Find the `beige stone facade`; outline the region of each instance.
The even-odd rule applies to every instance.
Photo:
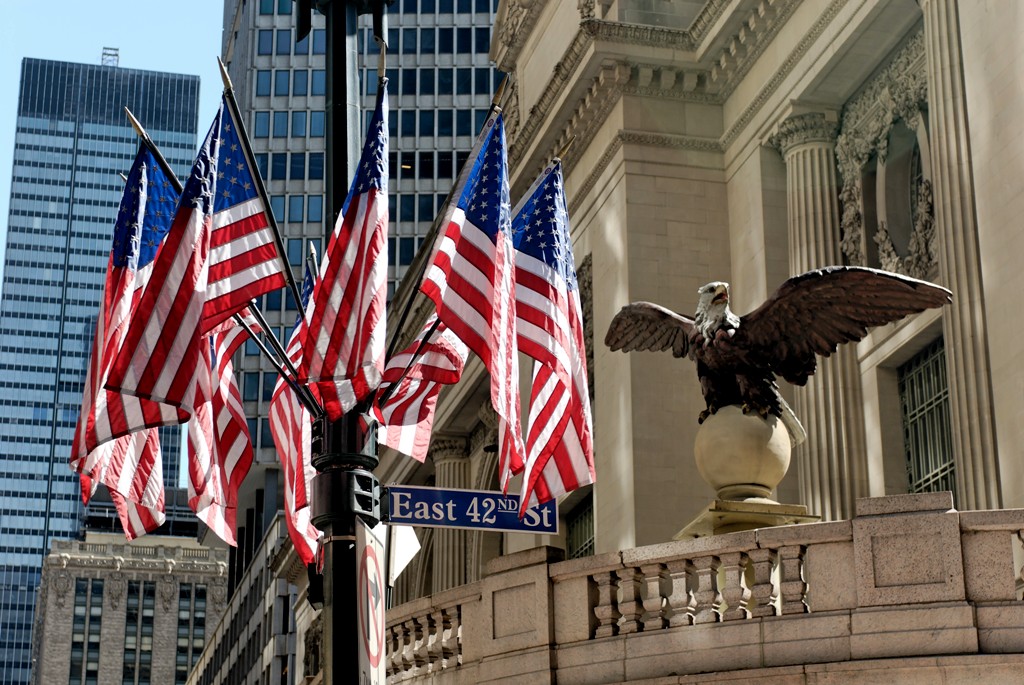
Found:
[[[226,604],[227,552],[200,547],[193,539],[150,535],[129,544],[118,534],[88,533],[84,541],[54,541],[43,567],[40,595],[37,602],[33,646],[33,679],[41,685],[64,683],[182,683],[205,644],[207,633],[217,624]]]

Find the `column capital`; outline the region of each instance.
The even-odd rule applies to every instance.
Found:
[[[469,455],[467,440],[461,438],[439,438],[433,440],[430,447],[429,454],[432,461],[436,464],[448,461],[467,459]]]
[[[808,112],[788,117],[779,124],[777,132],[770,137],[769,144],[780,151],[785,156],[796,146],[809,143],[823,143],[830,144],[836,141],[838,129],[838,121],[834,112]]]

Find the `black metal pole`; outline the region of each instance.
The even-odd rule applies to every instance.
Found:
[[[360,641],[355,543],[356,516],[360,516],[372,527],[379,519],[379,484],[372,471],[378,463],[375,441],[364,436],[359,425],[359,407],[332,423],[325,417],[315,422],[313,428],[312,461],[317,473],[312,482],[313,523],[323,532],[320,555],[323,593],[322,609],[324,685],[339,685],[359,682],[358,670]],[[326,19],[326,199],[329,221],[325,231],[328,242],[349,190],[351,173],[357,163],[360,139],[357,63],[357,9],[366,3],[353,0],[317,0],[317,7]]]

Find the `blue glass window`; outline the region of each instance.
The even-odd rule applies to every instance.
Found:
[[[303,38],[295,43],[293,50],[295,55],[308,55],[309,51],[310,39],[308,35]]]
[[[366,95],[372,96],[377,94],[379,81],[376,69],[366,69],[365,84],[365,91]]]
[[[265,179],[268,177],[268,153],[256,153],[254,156],[260,176]]]
[[[260,427],[260,441],[261,447],[265,447],[269,448],[274,445],[272,433],[270,429],[270,423],[269,419],[262,418],[259,419]]]
[[[488,94],[491,92],[490,81],[490,70],[487,68],[477,68],[475,71],[475,87],[477,95]]]
[[[306,158],[305,153],[300,152],[298,153],[291,153],[290,158],[290,176],[291,180],[305,180],[305,162]]]
[[[437,178],[443,180],[451,179],[453,175],[453,156],[451,151],[439,151],[437,157]]]
[[[284,196],[278,195],[270,197],[272,213],[278,222],[283,222],[284,218],[284,214],[285,200]]]
[[[273,114],[273,137],[287,137],[288,133],[288,111],[275,111]]]
[[[470,68],[458,68],[456,71],[456,94],[471,94],[472,90],[472,78],[473,70]]]
[[[401,95],[416,95],[416,70],[410,68],[402,70]]]
[[[324,169],[324,154],[321,152],[309,152],[308,171],[308,178],[318,180],[323,179]]]
[[[480,53],[488,53],[490,49],[490,36],[491,28],[475,28],[476,51]]]
[[[269,131],[270,113],[265,111],[257,111],[254,115],[254,137],[259,138],[264,138],[269,137]]]
[[[276,55],[289,55],[291,52],[291,29],[278,29],[276,32]]]
[[[304,111],[294,111],[292,114],[292,119],[291,136],[301,138],[306,136],[306,129],[307,113]]]
[[[313,37],[312,44],[313,54],[326,54],[326,31],[323,29],[315,29],[311,32]]]
[[[288,221],[299,223],[303,221],[303,213],[305,196],[301,195],[291,195],[288,200]]]
[[[242,390],[244,401],[256,401],[259,396],[259,373],[242,373],[243,386]]]
[[[476,12],[481,13],[487,14],[490,10],[490,0],[476,0]]]
[[[434,217],[433,204],[433,194],[422,194],[417,196],[418,210],[418,220],[421,222],[428,222],[432,221]]]
[[[433,54],[435,50],[435,28],[425,28],[420,30],[420,47],[419,52],[422,54]]]
[[[460,54],[468,54],[472,53],[472,29],[468,28],[458,28],[456,31],[456,38],[457,52]]]
[[[411,264],[415,253],[415,239],[412,237],[401,237],[399,240],[399,257],[398,261],[399,265],[404,266]]]
[[[270,30],[259,30],[257,37],[257,54],[262,55],[268,55],[272,54],[273,44],[273,32]]]
[[[475,130],[481,131],[486,120],[487,110],[482,109],[474,110]]]
[[[313,223],[322,221],[323,197],[318,195],[308,196],[307,205],[307,221]]]
[[[271,93],[271,74],[270,70],[258,70],[256,74],[256,96],[269,96]]]
[[[421,0],[420,7],[420,14],[433,14],[435,11],[435,0]]]
[[[433,95],[435,91],[434,74],[434,69],[430,68],[421,68],[419,71],[419,94],[424,95]]]
[[[419,164],[417,177],[420,179],[429,179],[434,178],[434,152],[421,152],[419,155]]]
[[[301,238],[290,238],[287,243],[287,252],[289,264],[293,266],[301,266],[303,259],[303,242]]]
[[[278,6],[277,13],[283,15],[290,15],[292,12],[292,0],[278,0]]]
[[[449,95],[453,93],[454,80],[453,70],[450,68],[440,68],[438,71],[438,84],[437,92],[441,95]]]
[[[310,114],[310,137],[323,137],[325,134],[325,112],[321,111],[312,111]]]
[[[417,30],[414,28],[406,28],[402,30],[402,39],[401,52],[404,54],[417,54]]]
[[[274,91],[274,96],[287,96],[289,93],[290,71],[286,70],[276,70],[274,76],[275,80]]]
[[[271,180],[286,180],[287,164],[287,153],[273,153],[271,156]],[[274,216],[279,216],[276,211]]]
[[[419,136],[434,136],[434,110],[428,109],[424,109],[419,111]]]
[[[402,7],[402,13],[413,13],[417,12],[416,0],[403,0]]]
[[[454,0],[439,0],[438,9],[439,13],[454,13]]]
[[[437,45],[437,52],[440,54],[450,54],[454,52],[454,29],[449,27],[438,28]]]
[[[401,113],[401,136],[406,137],[415,137],[415,110],[403,110]]]
[[[471,110],[461,109],[456,111],[456,135],[461,136],[469,136],[473,135],[472,125]]]
[[[274,0],[260,0],[260,6],[259,13],[262,15],[272,15],[274,12]]]
[[[471,0],[458,0],[458,7],[457,11],[460,13],[470,13],[472,10],[472,5]]]
[[[399,214],[400,221],[407,222],[413,222],[415,219],[415,196],[411,195],[401,195],[399,198],[400,216]]]
[[[307,95],[308,77],[308,71],[301,69],[294,72],[292,78],[292,94],[296,96],[303,96]]]
[[[437,111],[437,134],[440,136],[453,136],[453,111],[445,109]]]
[[[277,378],[276,372],[263,372],[263,384],[261,397],[264,402],[268,402],[272,399],[273,393]],[[270,311],[279,311],[281,302],[280,291],[273,291],[267,295],[268,304],[267,309]],[[276,307],[270,307],[271,294],[276,295]],[[268,446],[273,443],[266,443]],[[269,424],[269,420],[264,422]]]
[[[312,74],[311,95],[316,96],[325,95],[326,83],[325,70],[313,70]]]

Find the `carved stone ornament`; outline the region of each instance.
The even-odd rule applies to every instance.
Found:
[[[440,438],[432,441],[429,452],[431,459],[434,463],[438,463],[451,460],[464,459],[468,457],[467,445],[466,440],[458,438]]]
[[[51,583],[54,593],[54,598],[57,606],[63,608],[65,605],[65,601],[72,585],[72,579],[70,573],[65,570],[61,570],[53,577]]]
[[[118,610],[121,600],[125,597],[127,585],[127,581],[123,573],[117,571],[106,578],[105,583],[105,594],[110,608]]]
[[[909,38],[885,68],[867,84],[861,92],[847,103],[841,121],[836,147],[836,156],[842,180],[840,203],[842,236],[841,249],[848,262],[854,265],[866,265],[866,260],[863,249],[864,221],[861,209],[861,171],[874,155],[883,164],[887,156],[890,133],[894,125],[901,121],[912,131],[917,129],[927,102],[927,78],[923,28]],[[923,235],[915,240],[924,240],[924,248],[901,261],[896,254],[884,226],[880,224],[878,234],[871,239],[879,246],[881,266],[890,270],[895,263],[901,272],[910,275],[930,273],[934,258],[925,266],[919,264],[922,257],[935,252],[926,246],[930,239]],[[914,231],[928,231],[934,219],[929,211],[929,219],[922,219],[920,210]],[[918,188],[919,211],[922,192],[931,193],[930,185],[926,191]]]
[[[227,594],[226,579],[222,576],[213,579],[209,584],[210,600],[213,608],[218,609],[223,607],[227,598]]]
[[[880,264],[883,269],[900,273],[923,280],[928,277],[937,261],[937,245],[934,221],[934,213],[931,181],[923,180],[918,186],[916,204],[916,217],[909,241],[907,257],[901,258],[897,253],[884,221],[880,223],[874,239],[877,245]]]
[[[164,578],[159,581],[158,588],[158,595],[161,601],[162,608],[165,612],[170,611],[175,605],[178,595],[178,583],[168,578]]]
[[[583,259],[577,269],[577,278],[582,314],[585,347],[586,351],[589,393],[592,405],[595,401],[594,382],[594,352],[593,295],[593,262],[592,253],[588,253]]]
[[[322,622],[321,618],[322,614],[318,614],[311,622],[305,634],[305,644],[303,658],[303,673],[307,678],[311,678],[317,675],[321,670],[322,658]]]
[[[778,132],[769,139],[770,144],[781,152],[784,156],[796,146],[811,143],[835,143],[838,125],[836,121],[829,121],[823,112],[810,112],[789,117],[780,124]]]

